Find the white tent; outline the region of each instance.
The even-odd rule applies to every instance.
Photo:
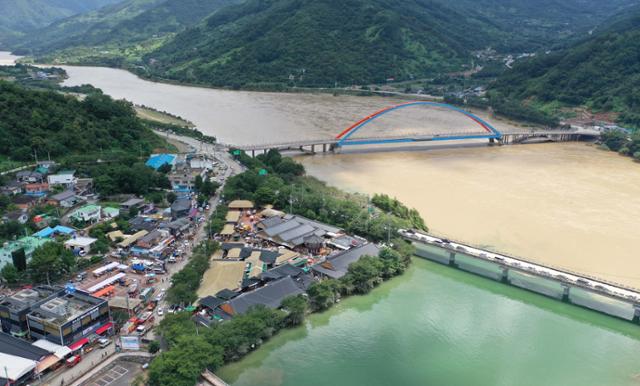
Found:
[[[37,364],[35,361],[20,357],[6,354],[0,352],[0,363],[2,376],[8,376],[9,380],[15,381],[20,379],[26,374],[34,370]]]
[[[44,339],[41,339],[33,343],[34,346],[41,348],[48,351],[53,354],[57,357],[61,359],[63,358],[72,352],[67,346],[62,346],[49,341]]]

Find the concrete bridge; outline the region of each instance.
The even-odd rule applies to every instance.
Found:
[[[520,144],[527,143],[532,140],[539,140],[553,142],[592,140],[599,138],[600,133],[594,130],[528,130],[515,129],[507,132],[501,132],[501,138],[497,139],[493,136],[480,133],[472,133],[466,132],[441,134],[406,136],[389,136],[371,137],[348,139],[342,142],[335,138],[303,140],[245,145],[222,144],[227,147],[244,151],[254,157],[259,154],[273,149],[281,151],[297,151],[310,154],[333,152],[344,146],[361,146],[387,144],[416,143],[425,142],[472,140],[486,140],[490,143],[497,144]]]
[[[479,117],[465,110],[444,103],[417,101],[388,107],[371,114],[355,123],[344,130],[334,138],[326,138],[306,140],[287,141],[240,146],[226,145],[227,147],[242,150],[254,156],[259,153],[274,149],[282,151],[297,151],[313,154],[320,152],[332,152],[341,147],[354,146],[382,145],[395,144],[446,141],[486,140],[490,143],[503,144],[525,143],[533,139],[548,141],[573,141],[598,138],[600,132],[587,130],[556,130],[544,129],[534,130],[514,129],[507,131],[499,131],[490,124]],[[476,132],[459,132],[451,131],[446,133],[371,137],[354,138],[353,135],[373,121],[390,112],[416,106],[429,106],[447,109],[463,115],[475,123],[480,129]]]
[[[631,287],[560,268],[548,266],[528,260],[477,248],[458,242],[411,230],[400,230],[399,234],[406,240],[412,242],[416,247],[418,256],[508,284],[576,305],[640,324],[640,289]]]

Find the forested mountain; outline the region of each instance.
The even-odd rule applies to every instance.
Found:
[[[31,160],[35,150],[42,156],[48,154],[52,157],[67,157],[73,155],[105,154],[112,151],[125,153],[144,154],[149,153],[154,147],[162,146],[163,141],[142,124],[129,104],[123,101],[114,101],[110,97],[97,93],[89,95],[82,101],[72,96],[67,96],[51,91],[35,91],[4,81],[0,81],[0,154],[15,160]]]
[[[152,74],[167,78],[222,86],[264,82],[285,82],[292,77],[300,84],[318,86],[384,81],[388,78],[422,77],[442,71],[457,69],[469,60],[468,51],[490,45],[492,41],[502,39],[504,33],[489,21],[476,19],[472,15],[458,13],[432,0],[346,0],[338,2],[334,0],[250,0],[239,5],[222,8],[199,25],[180,34],[174,39],[146,57],[152,64]]]
[[[74,15],[97,9],[106,5],[118,2],[123,0],[0,0],[0,41],[11,36],[17,36],[24,32],[43,27],[57,20]]]
[[[610,17],[620,11],[637,3],[635,0],[610,0],[606,1],[588,0],[458,0],[454,1],[444,0],[439,0],[444,4],[458,10],[465,10],[494,21],[504,29],[512,32],[510,39],[507,44],[511,52],[530,52],[536,49],[547,48],[554,44],[561,44],[584,35]]]
[[[35,32],[26,38],[15,41],[13,45],[18,52],[38,55],[56,50],[75,49],[82,49],[88,47],[98,47],[102,50],[117,47],[124,47],[137,44],[155,38],[161,38],[169,34],[177,32],[197,23],[220,7],[237,2],[237,0],[125,0],[124,2],[92,12],[62,20]]]
[[[640,6],[624,12],[606,23],[591,37],[568,49],[542,56],[522,63],[506,73],[494,84],[492,92],[502,97],[518,100],[523,100],[532,105],[558,104],[570,106],[584,105],[596,111],[611,111],[620,112],[620,122],[640,127]]]

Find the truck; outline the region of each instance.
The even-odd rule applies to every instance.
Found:
[[[80,282],[82,281],[86,278],[87,274],[87,272],[86,271],[82,271],[76,275],[76,282]]]

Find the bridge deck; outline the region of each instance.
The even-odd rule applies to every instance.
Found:
[[[417,135],[387,136],[354,138],[350,138],[342,142],[341,146],[350,145],[365,145],[387,143],[420,142],[436,141],[457,140],[499,138],[494,134],[490,134],[486,132],[449,132],[451,133]],[[299,140],[293,141],[243,145],[226,145],[227,147],[238,149],[244,151],[258,151],[274,149],[298,149],[303,147],[316,146],[337,146],[341,140],[334,138],[322,138],[320,139]],[[522,136],[535,137],[574,135],[593,137],[599,136],[598,131],[586,130],[536,130],[514,129],[508,131],[500,132],[502,137]]]
[[[640,289],[634,288],[565,269],[541,264],[523,258],[519,258],[482,249],[430,235],[410,230],[400,230],[399,232],[402,237],[408,240],[435,246],[482,260],[503,265],[509,268],[526,272],[538,276],[552,278],[560,282],[583,288],[613,298],[640,305]]]

